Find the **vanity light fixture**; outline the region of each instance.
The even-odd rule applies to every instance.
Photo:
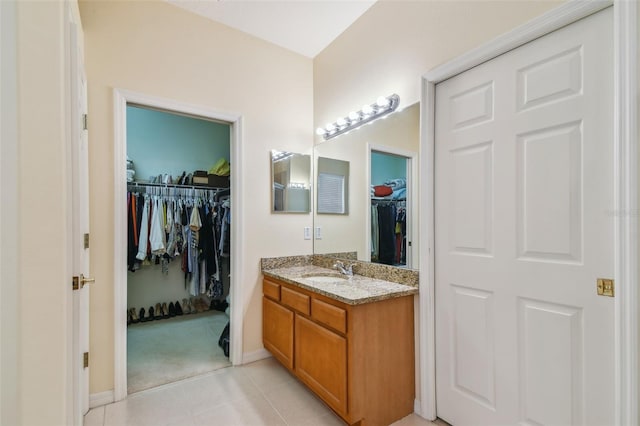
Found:
[[[325,127],[319,127],[315,132],[323,137],[325,141],[354,129],[364,124],[371,122],[388,114],[396,110],[399,104],[399,97],[396,93],[386,97],[379,97],[374,103],[363,106],[361,110],[348,113],[348,117],[340,117],[335,122],[327,124]]]

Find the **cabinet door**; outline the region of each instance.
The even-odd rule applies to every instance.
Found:
[[[294,346],[293,341],[294,333],[294,312],[263,296],[263,343],[266,349],[270,351],[275,357],[289,369],[293,370],[293,356]]]
[[[347,342],[345,338],[297,314],[295,322],[295,330],[296,334],[295,347],[296,365],[295,370],[297,375],[328,404],[338,412],[346,415],[347,411]]]

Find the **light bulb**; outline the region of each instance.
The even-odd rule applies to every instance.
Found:
[[[330,123],[325,126],[325,127],[328,132],[333,132],[335,129],[336,128],[334,124]]]
[[[373,109],[371,106],[372,105],[365,105],[362,107],[362,111],[365,115],[369,115],[372,114],[374,110]]]
[[[376,102],[377,105],[386,109],[390,104],[390,100],[386,97],[382,97],[382,96],[378,98]]]
[[[316,134],[319,135],[324,135],[325,133],[325,129],[324,129],[320,127],[319,126],[316,130]]]
[[[360,117],[360,114],[357,113],[352,111],[352,112],[349,113],[348,117],[352,122],[359,121]]]
[[[341,117],[336,120],[336,124],[340,127],[346,126],[347,122],[346,119]]]

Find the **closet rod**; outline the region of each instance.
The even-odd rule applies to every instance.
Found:
[[[393,199],[375,198],[371,198],[371,201],[374,202],[397,202],[406,201],[406,198]]]
[[[184,189],[207,190],[216,191],[229,189],[222,187],[214,187],[195,185],[185,185],[173,184],[155,183],[133,182],[127,182],[127,186],[144,187],[174,188]]]

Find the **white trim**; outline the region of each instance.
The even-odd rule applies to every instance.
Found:
[[[222,113],[205,107],[120,89],[114,89],[114,248],[114,389],[115,402],[124,399],[127,395],[126,344],[126,311],[127,305],[126,278],[126,232],[127,226],[125,198],[126,188],[126,105],[130,103],[212,119],[229,123],[231,127],[231,162],[234,166],[234,171],[231,175],[231,204],[235,215],[231,227],[231,237],[230,338],[231,342],[230,359],[233,365],[242,364],[242,353],[244,306],[242,290],[243,274],[241,266],[242,252],[241,248],[243,215],[242,214],[243,190],[241,178],[242,150],[241,144],[242,126],[241,115]]]
[[[637,4],[633,1],[625,0],[584,2],[579,0],[571,0],[545,14],[423,75],[422,89],[421,166],[421,221],[420,242],[428,241],[428,256],[421,256],[420,271],[420,287],[427,290],[420,292],[420,324],[421,412],[426,419],[436,419],[435,387],[434,260],[433,242],[434,224],[433,190],[434,178],[434,136],[435,88],[436,84],[546,34],[585,17],[613,4],[614,8],[615,60],[615,105],[614,114],[616,155],[615,159],[616,199],[616,271],[616,369],[616,425],[638,425],[638,326],[637,227],[637,85]]]
[[[263,348],[258,350],[250,352],[244,353],[243,356],[242,364],[247,364],[272,357],[271,353]]]
[[[616,383],[616,424],[625,425],[638,424],[638,279],[637,271],[638,263],[638,203],[637,194],[638,162],[637,139],[638,135],[637,74],[637,15],[638,11],[636,1],[615,1],[614,6],[614,165],[615,180],[614,199],[616,211],[615,220],[615,263],[616,295],[615,299],[616,313],[615,373]]]
[[[18,376],[19,350],[18,311],[19,307],[18,264],[17,254],[20,242],[18,235],[20,216],[18,212],[18,184],[16,179],[18,159],[17,107],[18,103],[17,84],[17,67],[16,2],[0,1],[0,178],[0,258],[0,424],[18,424],[19,413]]]
[[[419,262],[418,254],[419,250],[415,250],[415,244],[419,242],[418,228],[419,212],[417,209],[418,205],[418,169],[419,155],[417,152],[400,148],[383,145],[367,143],[367,147],[365,171],[367,178],[367,188],[371,188],[371,153],[373,151],[400,156],[406,158],[407,162],[407,191],[409,195],[407,203],[407,209],[411,212],[410,219],[407,228],[407,235],[409,235],[412,245],[409,251],[411,257],[407,256],[410,261],[409,267],[415,270]],[[366,255],[365,260],[370,261],[371,233],[371,218],[368,212],[365,216],[365,225]],[[369,195],[366,196],[370,206],[371,204]]]
[[[436,417],[435,344],[435,289],[434,224],[435,211],[434,206],[434,166],[435,158],[434,154],[435,104],[435,84],[423,78],[422,86],[421,105],[420,183],[421,192],[419,200],[420,204],[420,248],[421,252],[419,270],[420,291],[418,296],[419,302],[419,352],[420,389],[421,403],[420,412],[422,417],[434,421]]]
[[[93,394],[90,394],[89,399],[89,408],[91,409],[109,404],[115,402],[114,393],[113,389],[108,391],[106,391]]]
[[[421,411],[421,403],[420,399],[416,399],[418,398],[414,399],[414,413],[419,416],[424,417]]]

